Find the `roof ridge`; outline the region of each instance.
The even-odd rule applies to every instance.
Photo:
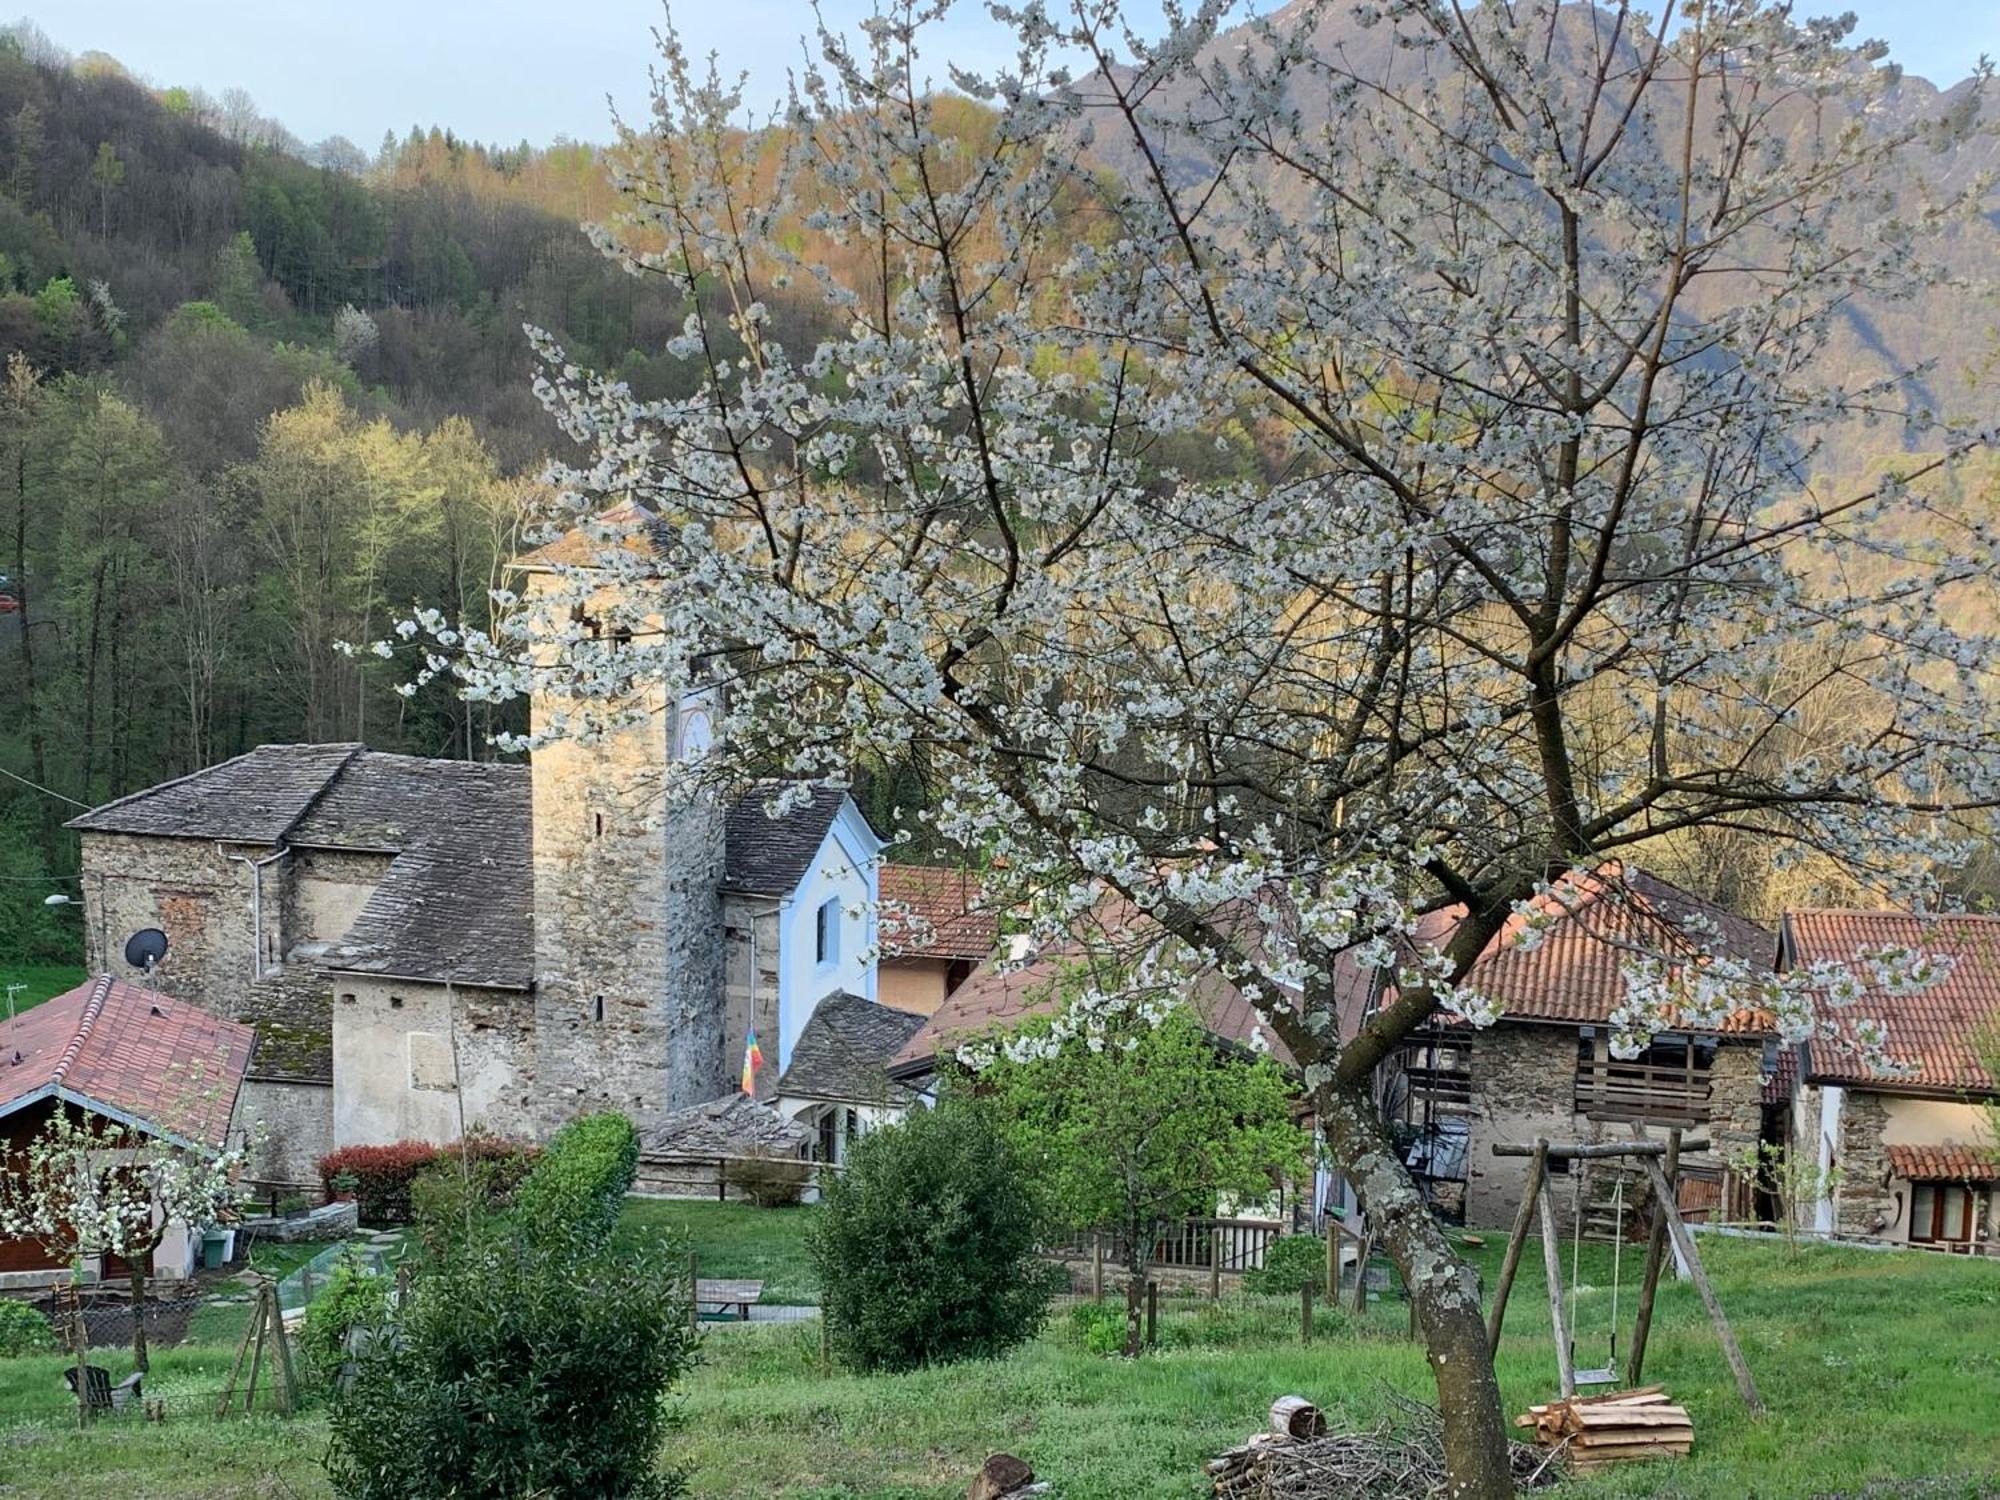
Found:
[[[51,1074],[51,1085],[60,1090],[69,1071],[87,1041],[116,980],[108,973],[100,976],[93,985],[71,1038]]]
[[[291,835],[319,805],[332,789],[359,759],[369,753],[367,745],[360,742],[332,742],[333,749],[345,745],[349,751],[325,778],[317,789],[304,802],[296,814],[280,830],[276,843],[288,846]]]

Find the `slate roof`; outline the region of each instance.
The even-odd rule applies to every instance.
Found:
[[[71,819],[65,826],[78,830],[277,844],[304,818],[345,767],[365,750],[359,743],[265,745],[210,768],[124,797]]]
[[[525,990],[534,979],[530,772],[523,766],[437,760],[369,753],[351,767],[295,833],[295,842],[323,842],[333,847],[400,849],[352,927],[320,960],[332,970]]]
[[[49,1000],[0,1026],[0,1115],[11,1113],[42,1097],[57,1097],[157,1135],[217,1150],[223,1146],[255,1039],[252,1027],[215,1017],[193,1005],[105,975]]]
[[[1690,918],[1714,924],[1716,948],[1758,970],[1770,971],[1776,958],[1776,939],[1765,928],[1643,870],[1614,860],[1588,872],[1571,872],[1538,905],[1558,917],[1535,947],[1519,945],[1526,919],[1512,916],[1465,976],[1465,986],[1499,1003],[1503,1020],[1584,1025],[1604,1025],[1624,999],[1623,965],[1637,950],[1692,957],[1698,951],[1685,929]],[[1725,1018],[1720,1034],[1760,1036],[1775,1032],[1774,1018],[1761,1010],[1746,1007]],[[1419,932],[1428,941],[1442,947],[1464,908],[1454,907],[1433,914]]]
[[[998,942],[999,914],[985,904],[977,874],[959,869],[885,863],[879,870],[883,959],[901,958],[981,961],[991,957]]]
[[[905,1102],[908,1092],[889,1081],[887,1064],[926,1022],[926,1016],[890,1008],[843,991],[821,998],[793,1046],[791,1059],[777,1086],[778,1096],[862,1103]]]
[[[1894,996],[1871,991],[1840,1013],[1842,1028],[1857,1020],[1877,1020],[1887,1026],[1886,1052],[1906,1071],[1892,1076],[1872,1071],[1858,1053],[1839,1037],[1808,1044],[1806,1081],[1868,1087],[1889,1093],[1908,1092],[1995,1094],[2000,1088],[1980,1057],[1990,1030],[2000,1030],[2000,918],[1964,914],[1924,916],[1896,912],[1798,911],[1782,919],[1787,960],[1798,967],[1821,961],[1851,962],[1859,951],[1894,944],[1954,958],[1953,970],[1939,983],[1913,994]]]
[[[741,796],[726,813],[726,889],[767,896],[788,896],[806,873],[848,794],[845,787],[813,786],[808,801],[778,820],[770,817],[766,808],[778,790],[767,785]]]
[[[2000,1181],[2000,1157],[1993,1152],[1953,1143],[1935,1145],[1887,1145],[1885,1149],[1892,1175],[1914,1181],[1933,1181],[1979,1183]]]
[[[803,1124],[780,1116],[777,1111],[741,1093],[733,1093],[665,1115],[652,1127],[641,1132],[641,1151],[656,1156],[802,1155],[814,1143],[814,1133]]]

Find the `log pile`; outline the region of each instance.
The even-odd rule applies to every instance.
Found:
[[[1572,1396],[1532,1408],[1516,1419],[1517,1427],[1532,1428],[1539,1447],[1563,1451],[1572,1470],[1587,1471],[1615,1463],[1686,1455],[1694,1440],[1691,1420],[1685,1408],[1672,1403],[1659,1385],[1588,1397]]]
[[[1286,1397],[1273,1404],[1269,1427],[1210,1461],[1206,1467],[1218,1500],[1430,1500],[1447,1494],[1439,1418],[1432,1408],[1394,1396],[1398,1421],[1370,1431],[1327,1434],[1323,1414],[1299,1397]],[[1522,1488],[1553,1481],[1556,1456],[1522,1443],[1509,1444],[1514,1476]]]

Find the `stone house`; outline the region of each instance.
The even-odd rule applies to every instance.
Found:
[[[814,1160],[838,1164],[845,1161],[849,1144],[874,1127],[900,1118],[917,1100],[912,1090],[888,1077],[888,1063],[926,1022],[923,1015],[838,992],[819,1002],[801,1033],[776,1088],[774,1105],[780,1117],[797,1122],[812,1133]]]
[[[1788,968],[1826,961],[1851,963],[1858,952],[1892,944],[1952,958],[1952,970],[1941,983],[1908,996],[1869,991],[1845,1010],[1839,1035],[1802,1045],[1792,1148],[1833,1180],[1811,1208],[1808,1226],[1822,1232],[1963,1253],[1988,1253],[2000,1228],[2000,1149],[1995,1149],[1993,1105],[2000,1101],[2000,1085],[1988,1067],[2000,1038],[2000,918],[1970,915],[1920,916],[1894,912],[1802,911],[1785,915],[1781,959]],[[1879,1072],[1850,1043],[1853,1020],[1879,1021],[1887,1026],[1887,1050],[1898,1071]]]
[[[978,876],[965,870],[890,863],[880,868],[881,942],[878,997],[882,1004],[921,1015],[932,1015],[953,991],[995,952],[998,942],[998,914],[985,904]]]
[[[636,726],[551,742],[518,766],[385,755],[356,744],[268,746],[79,816],[88,955],[95,969],[138,927],[163,928],[172,946],[155,979],[165,992],[254,1027],[257,1039],[240,1109],[271,1143],[255,1169],[261,1181],[312,1184],[316,1157],[338,1145],[449,1139],[472,1126],[539,1137],[580,1112],[618,1108],[645,1126],[735,1089],[753,1030],[774,1079],[785,1067],[818,1001],[839,991],[875,1000],[879,840],[844,789],[756,787],[726,804],[709,795],[669,806],[663,788],[672,762],[705,754],[718,707],[712,691],[641,704]],[[568,538],[518,564],[530,599],[549,582]],[[534,727],[559,726],[568,705],[546,687],[530,699]]]
[[[1520,943],[1521,919],[1511,921],[1473,966],[1465,984],[1501,1006],[1500,1020],[1481,1031],[1445,1016],[1410,1038],[1380,1076],[1381,1100],[1406,1161],[1439,1210],[1477,1228],[1509,1226],[1525,1188],[1527,1162],[1491,1154],[1496,1142],[1626,1138],[1634,1127],[1655,1138],[1673,1125],[1713,1143],[1706,1153],[1683,1157],[1683,1208],[1694,1214],[1716,1209],[1738,1219],[1756,1214],[1754,1175],[1731,1172],[1725,1161],[1783,1132],[1772,1018],[1747,1008],[1727,1018],[1718,1030],[1664,1033],[1637,1058],[1625,1062],[1610,1056],[1611,1017],[1625,995],[1621,966],[1633,948],[1690,952],[1684,923],[1709,922],[1723,952],[1768,971],[1776,944],[1764,929],[1641,870],[1610,861],[1592,873],[1568,877],[1544,902],[1556,919],[1534,946]],[[1615,1173],[1602,1166],[1587,1174],[1586,1213],[1599,1212]],[[1551,1182],[1568,1225],[1579,1187],[1554,1163]],[[1427,939],[1442,943],[1459,913],[1447,910],[1434,916]]]
[[[0,1169],[20,1160],[55,1112],[64,1111],[78,1122],[92,1116],[192,1152],[215,1154],[226,1147],[252,1049],[253,1030],[146,987],[101,975],[0,1025]],[[0,1237],[0,1288],[66,1279],[68,1269],[36,1241]],[[149,1268],[157,1276],[183,1277],[193,1271],[202,1225],[165,1224]],[[86,1277],[121,1275],[127,1268],[114,1257],[97,1257],[83,1267]]]

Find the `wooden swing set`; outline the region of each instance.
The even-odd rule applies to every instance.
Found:
[[[1614,1274],[1610,1358],[1604,1367],[1579,1371],[1575,1365],[1573,1313],[1566,1319],[1560,1260],[1560,1235],[1551,1194],[1546,1191],[1549,1163],[1611,1159],[1636,1162],[1648,1180],[1654,1205],[1633,1336],[1623,1380],[1630,1387],[1639,1387],[1667,1238],[1702,1300],[1745,1403],[1754,1416],[1766,1409],[1677,1205],[1678,1165],[1681,1152],[1707,1149],[1707,1140],[1682,1141],[1679,1129],[1672,1130],[1664,1143],[1644,1139],[1635,1125],[1633,1141],[1552,1143],[1543,1137],[1530,1144],[1494,1143],[1494,1156],[1532,1158],[1525,1190],[1512,1228],[1488,1318],[1488,1347],[1497,1353],[1506,1306],[1532,1222],[1539,1218],[1561,1393],[1563,1398],[1574,1397],[1578,1384],[1617,1384],[1617,1296],[1623,1235],[1621,1183],[1618,1200],[1620,1222],[1614,1226]],[[1582,1220],[1580,1195],[1574,1241],[1580,1245]],[[1578,1255],[1573,1245],[1571,1278],[1574,1282]]]

